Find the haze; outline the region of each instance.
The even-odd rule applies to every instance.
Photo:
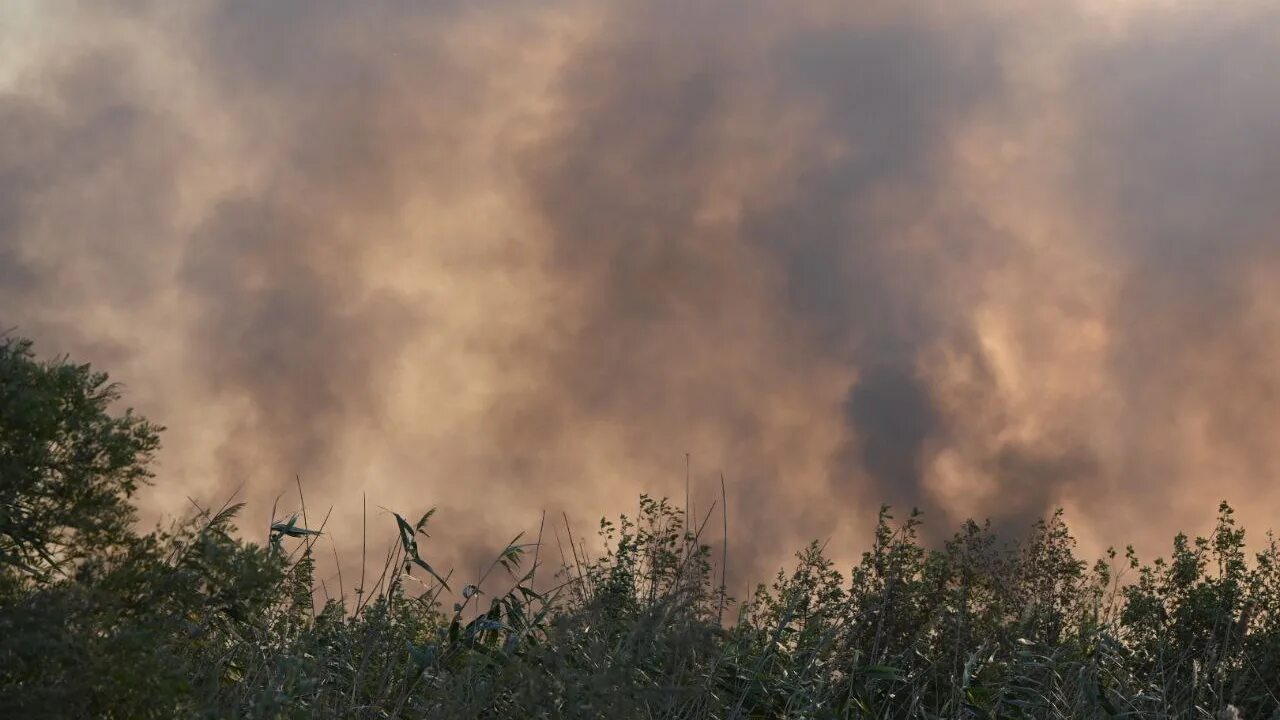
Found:
[[[376,524],[382,506],[412,515],[438,505],[439,550],[462,564],[563,509],[587,536],[600,516],[633,509],[639,492],[683,498],[687,452],[697,505],[709,508],[726,476],[731,545],[741,574],[765,574],[814,537],[860,552],[880,503],[920,508],[939,537],[972,515],[1016,528],[1060,505],[1088,551],[1129,542],[1160,550],[1176,530],[1202,530],[1223,498],[1255,532],[1274,526],[1280,410],[1280,3],[1158,0],[1033,2],[488,1],[49,2],[7,3],[0,13],[0,325],[35,339],[43,356],[65,353],[111,371],[137,409],[168,427],[156,484],[140,498],[148,520],[189,510],[187,497],[215,506],[242,484],[245,532],[264,531],[273,500],[301,477],[313,508],[336,507],[328,527],[343,554],[358,551],[362,493]]]

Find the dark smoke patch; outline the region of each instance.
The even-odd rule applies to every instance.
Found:
[[[923,469],[928,460],[926,453],[929,441],[939,442],[946,428],[930,396],[928,387],[908,369],[895,366],[874,366],[864,370],[849,394],[845,404],[845,411],[855,438],[857,456],[886,502],[904,513],[912,508],[933,509],[923,483]]]
[[[948,270],[897,245],[895,233],[929,215],[937,201],[934,184],[941,153],[947,148],[949,129],[1001,89],[1002,81],[992,45],[960,41],[929,26],[901,22],[867,31],[809,31],[788,40],[776,52],[781,102],[813,101],[823,109],[823,132],[847,151],[842,158],[805,166],[794,179],[793,192],[749,213],[744,235],[771,253],[786,271],[788,307],[794,320],[813,328],[823,346],[837,353],[849,353],[857,344],[862,361],[906,360],[920,339],[940,332],[933,322],[942,309],[929,306],[936,298],[920,289],[929,272]],[[907,207],[886,213],[874,204],[886,190],[912,198]],[[964,254],[967,237],[948,232],[947,245],[938,250],[943,259]]]
[[[98,306],[125,316],[148,308],[165,279],[173,219],[175,152],[184,137],[182,131],[169,125],[162,110],[141,101],[136,56],[128,47],[105,42],[65,55],[60,62],[29,74],[29,81],[0,97],[0,316],[0,326],[39,339],[43,353],[73,353],[84,360],[122,368],[137,350],[105,330],[82,321],[75,310]],[[146,237],[151,247],[137,241]]]
[[[999,500],[990,510],[990,518],[996,531],[1010,537],[1017,537],[1026,531],[1028,518],[1040,518],[1051,512],[1063,498],[1058,494],[1067,489],[1097,482],[1102,468],[1096,457],[1088,448],[1067,446],[1063,447],[1039,447],[1011,444],[1004,447],[995,454],[988,470],[998,489],[994,496]]]
[[[700,390],[676,377],[681,346],[701,345],[700,330],[732,312],[735,283],[732,239],[702,225],[697,216],[709,189],[719,150],[717,139],[721,122],[730,107],[726,99],[728,80],[717,63],[710,35],[655,42],[648,33],[625,29],[622,12],[609,33],[580,52],[569,65],[557,89],[565,123],[520,157],[527,193],[546,229],[550,269],[566,287],[579,288],[586,300],[573,308],[563,336],[547,338],[554,354],[546,387],[537,390],[560,398],[526,397],[536,408],[566,402],[575,412],[613,422],[643,425],[687,399],[675,396]]]
[[[899,178],[924,185],[930,181],[929,173],[935,154],[945,142],[953,121],[1000,89],[1002,81],[990,29],[969,25],[975,36],[959,37],[927,24],[915,24],[902,18],[891,23],[867,28],[815,29],[800,32],[780,44],[772,56],[781,90],[799,100],[816,102],[823,108],[826,126],[847,143],[850,159],[841,165],[840,186],[849,195]]]
[[[286,487],[294,472],[325,481],[335,480],[326,469],[348,423],[376,423],[377,377],[385,363],[396,357],[403,334],[398,330],[413,323],[413,314],[393,296],[367,292],[356,272],[355,264],[319,263],[325,253],[316,245],[327,241],[326,228],[309,223],[304,210],[260,200],[246,199],[224,203],[192,239],[183,270],[186,287],[201,301],[204,311],[191,340],[205,349],[201,357],[214,392],[246,399],[254,411],[227,445],[228,481],[250,471],[246,456],[262,464],[251,471],[259,475],[275,472],[279,486]]]
[[[333,472],[349,428],[363,431],[383,423],[384,395],[397,391],[385,378],[400,364],[405,344],[429,331],[431,308],[416,307],[369,272],[367,258],[406,240],[394,221],[404,204],[449,185],[449,168],[457,164],[448,152],[478,80],[449,65],[429,36],[447,24],[448,4],[377,2],[351,5],[282,2],[263,7],[219,2],[196,24],[197,54],[207,61],[211,86],[225,102],[224,110],[242,126],[259,128],[251,143],[269,171],[259,190],[222,200],[187,241],[181,280],[202,309],[189,337],[212,391],[223,397],[240,399],[252,409],[223,448],[223,483],[237,483],[247,475],[270,476],[258,483],[286,490],[299,473],[317,490],[352,481]],[[350,28],[381,26],[377,40]]]

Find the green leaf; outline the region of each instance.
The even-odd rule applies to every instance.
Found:
[[[433,577],[447,590],[451,591],[451,589],[444,578],[440,575],[426,562],[419,557],[414,556],[411,560],[412,562],[425,570]]]
[[[291,516],[287,523],[274,523],[271,527],[271,531],[279,535],[297,538],[309,536],[319,536],[321,532],[296,525],[297,515]]]

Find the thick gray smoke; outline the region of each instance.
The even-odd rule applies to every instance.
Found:
[[[1062,505],[1090,548],[1198,529],[1221,496],[1240,502],[1245,523],[1268,526],[1280,415],[1280,158],[1279,11],[1272,5],[1079,0],[1039,7],[1003,2],[706,2],[219,2],[197,3],[15,3],[0,11],[0,304],[0,324],[113,371],[139,409],[169,427],[158,484],[144,500],[151,515],[183,511],[186,495],[213,503],[243,484],[253,527],[300,475],[315,507],[337,506],[330,527],[342,554],[359,546],[360,502],[412,512],[438,504],[450,559],[462,565],[561,508],[586,530],[598,515],[631,509],[638,492],[683,496],[685,452],[692,454],[695,500],[706,510],[727,475],[732,540],[744,574],[761,574],[814,536],[853,552],[881,503],[924,509],[936,537],[971,515],[1012,527]]]

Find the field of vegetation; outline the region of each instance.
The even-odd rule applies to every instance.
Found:
[[[727,597],[704,521],[662,500],[643,497],[638,515],[599,524],[607,553],[591,558],[518,536],[493,561],[481,592],[437,572],[426,536],[432,513],[394,515],[385,530],[395,549],[361,587],[346,582],[345,600],[322,601],[314,575],[323,523],[302,513],[276,518],[265,544],[245,540],[269,529],[234,527],[239,505],[210,508],[151,533],[137,531],[133,502],[149,483],[160,429],[118,406],[117,392],[103,374],[63,359],[40,361],[25,340],[0,338],[0,718],[1280,718],[1280,546],[1269,537],[1247,552],[1245,535],[1224,503],[1209,538],[1175,537],[1170,558],[1144,562],[1128,550],[1091,563],[1074,555],[1074,542],[1059,514],[1036,523],[1016,542],[1006,542],[984,525],[968,522],[940,548],[919,542],[920,517],[883,512],[859,564],[837,569],[817,544],[801,549],[791,567],[744,599]]]

